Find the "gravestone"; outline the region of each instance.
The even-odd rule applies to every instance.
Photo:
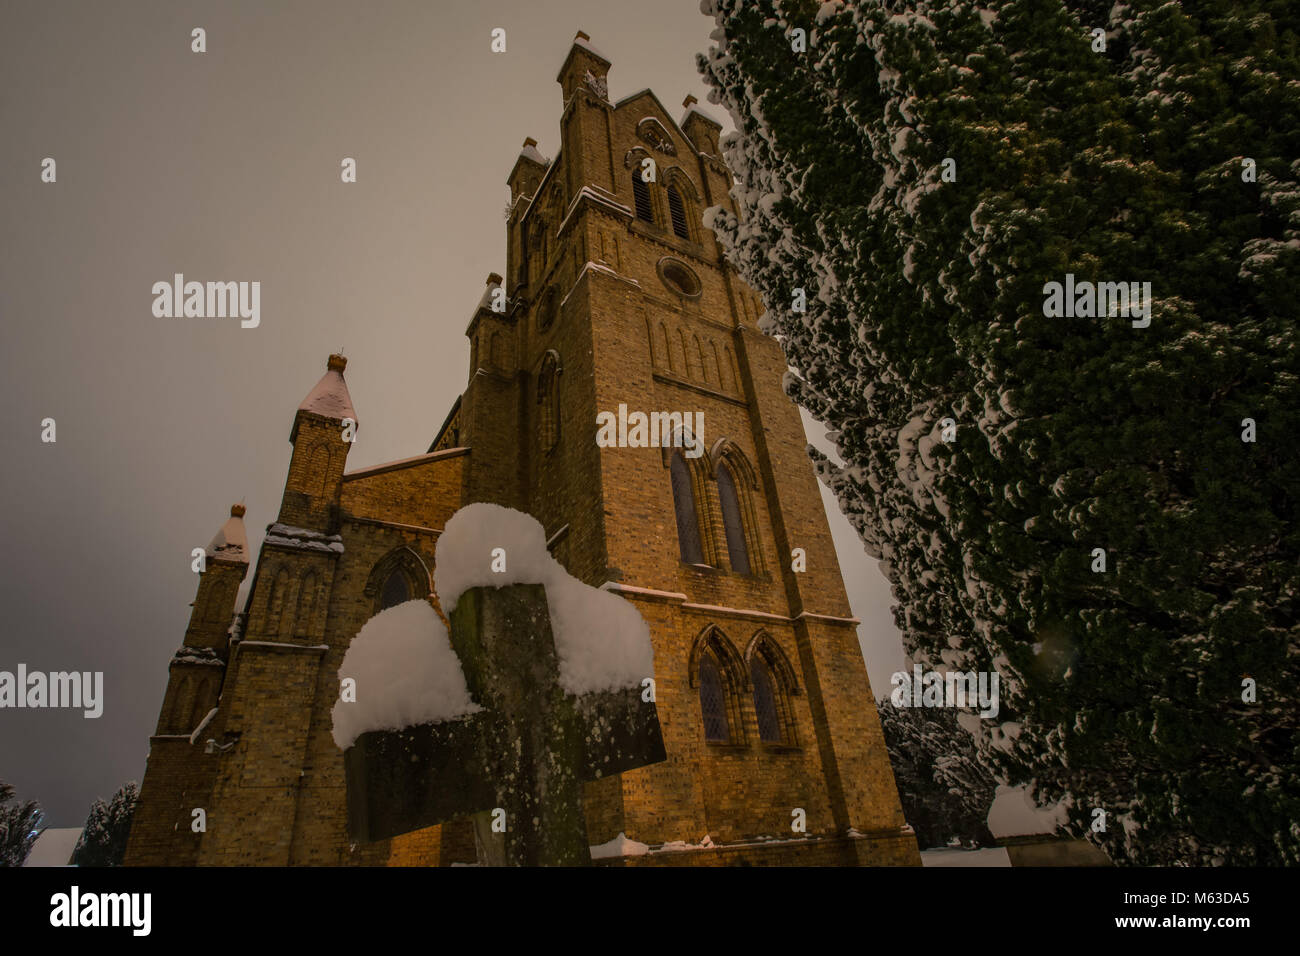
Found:
[[[480,841],[488,848],[488,862],[515,865],[589,865],[590,852],[582,806],[582,783],[666,760],[655,703],[643,700],[641,687],[571,695],[561,687],[544,586],[519,584],[498,589],[481,587],[464,592],[450,616],[452,646],[461,663],[470,694],[483,710],[455,720],[361,734],[344,755],[350,831],[355,841],[375,841],[474,814]],[[505,834],[490,834],[491,813],[499,808],[505,811]]]

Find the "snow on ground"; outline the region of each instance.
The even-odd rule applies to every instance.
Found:
[[[1007,849],[1000,846],[975,850],[967,850],[955,848],[940,848],[924,850],[920,853],[923,867],[930,868],[965,867],[1011,867]]]
[[[644,843],[628,839],[622,831],[618,836],[600,845],[591,846],[590,850],[592,859],[646,855],[649,851],[649,846]]]

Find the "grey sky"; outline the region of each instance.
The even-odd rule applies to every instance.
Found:
[[[0,11],[0,429],[7,460],[1,472],[0,669],[104,671],[106,704],[98,721],[72,711],[0,710],[0,777],[45,805],[52,826],[80,826],[91,800],[140,777],[166,680],[168,659],[183,638],[195,585],[189,550],[205,545],[241,498],[253,547],[279,507],[294,408],[322,373],[327,353],[342,348],[361,427],[349,469],[422,453],[464,383],[469,350],[463,332],[489,271],[504,271],[504,180],[526,135],[553,157],[561,102],[554,77],[578,28],[610,59],[613,99],[649,86],[674,113],[686,93],[707,97],[693,62],[713,27],[694,0],[564,0],[560,2],[66,2],[7,0]],[[886,583],[832,503],[831,522],[877,695],[902,661]],[[178,272],[192,279],[261,281],[261,327],[241,330],[237,319],[157,319],[151,314],[151,285]],[[339,183],[341,158],[357,158],[358,184]],[[507,53],[489,52],[490,30],[507,29]],[[57,444],[40,442],[40,421],[57,419]],[[207,30],[207,53],[191,53],[190,30]],[[39,181],[44,157],[57,160],[57,184]]]

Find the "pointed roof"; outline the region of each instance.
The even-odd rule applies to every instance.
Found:
[[[228,519],[209,544],[206,550],[209,558],[247,564],[249,560],[247,539],[243,521],[245,508],[241,503],[232,506]]]
[[[684,130],[688,121],[692,114],[696,115],[705,121],[715,126],[720,130],[723,126],[715,117],[699,107],[697,98],[692,95],[687,95],[682,103],[685,110],[678,125]]]
[[[492,311],[492,299],[496,289],[500,287],[503,281],[503,277],[495,272],[489,274],[486,281],[486,288],[478,304],[477,309],[483,309],[488,311]]]
[[[327,371],[299,406],[299,410],[313,413],[331,419],[342,420],[347,417],[357,422],[357,417],[342,373],[346,367],[347,359],[340,355],[330,354],[327,364]]]
[[[551,161],[537,150],[537,141],[528,136],[525,140],[520,152],[520,156],[528,159],[542,166],[548,166]]]

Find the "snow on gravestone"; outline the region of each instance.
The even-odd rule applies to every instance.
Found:
[[[345,655],[339,675],[356,679],[356,702],[334,705],[334,735],[345,754],[350,826],[356,839],[376,840],[497,807],[506,809],[506,830],[498,861],[520,863],[587,863],[590,857],[581,807],[581,782],[666,759],[654,704],[641,698],[641,682],[654,674],[648,627],[630,603],[571,578],[547,552],[543,528],[528,515],[495,505],[477,504],[461,509],[448,522],[436,548],[435,587],[452,624],[450,636],[427,602],[412,602],[382,612],[365,625]]]

